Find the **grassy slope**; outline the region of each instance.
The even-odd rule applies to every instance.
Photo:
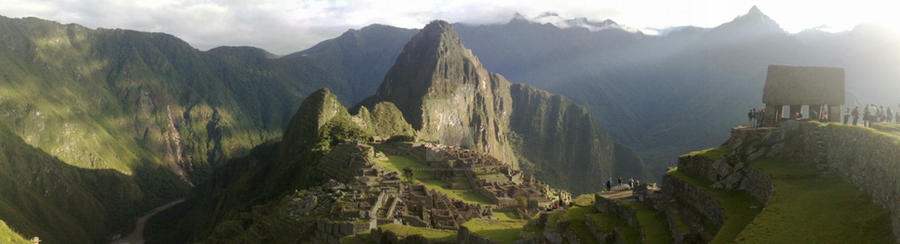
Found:
[[[777,159],[765,159],[754,162],[752,166],[757,167],[772,175],[776,189],[767,207],[737,237],[737,242],[754,243],[891,243],[893,239],[888,211],[883,209],[872,203],[868,195],[834,175],[818,176],[813,164]]]
[[[197,184],[210,173],[211,166],[226,159],[246,154],[253,146],[278,137],[303,96],[321,87],[331,87],[343,96],[348,104],[368,94],[352,95],[355,88],[347,85],[347,80],[361,77],[341,77],[327,66],[319,65],[314,58],[334,53],[309,53],[309,57],[275,58],[261,50],[252,48],[218,48],[203,52],[168,34],[104,29],[90,29],[74,24],[66,25],[34,18],[12,19],[0,16],[0,123],[27,143],[60,160],[53,161],[86,169],[110,169],[118,172],[126,183],[62,181],[49,186],[66,189],[65,194],[48,194],[46,189],[0,189],[19,193],[17,197],[4,196],[0,217],[15,229],[28,234],[42,230],[41,238],[49,241],[65,238],[88,241],[102,234],[109,224],[116,231],[127,231],[133,221],[128,217],[184,194],[186,184],[170,186],[178,177],[170,171],[183,172]],[[89,201],[65,188],[80,188],[89,183],[97,189],[109,190],[92,196],[110,202],[140,200],[123,204],[102,205],[104,209],[97,210],[89,205],[97,205],[96,200]],[[21,211],[20,206],[46,206],[67,206],[69,211]],[[53,170],[29,176],[42,179],[68,178]],[[86,213],[73,218],[55,216],[57,212]],[[97,229],[85,233],[84,228],[95,228],[81,222],[90,220]],[[361,72],[384,73],[386,67]],[[137,184],[141,190],[122,190]],[[23,181],[14,174],[6,179]],[[333,55],[352,59],[354,55]],[[349,65],[336,58],[337,65]],[[368,48],[380,50],[381,46]]]
[[[717,147],[715,148],[711,148],[703,150],[697,151],[692,152],[681,156],[682,157],[696,156],[699,155],[707,158],[714,161],[720,159],[732,151],[727,147]]]
[[[711,188],[712,182],[703,178],[689,175],[672,169],[668,174],[679,179],[702,189],[719,202],[720,206],[724,209],[725,218],[725,222],[712,241],[712,243],[728,243],[733,241],[740,231],[744,229],[760,211],[761,205],[754,198],[744,191],[736,190],[727,190],[715,189]],[[756,206],[756,208],[751,207]]]
[[[29,241],[22,236],[18,233],[10,228],[7,224],[0,219],[0,243],[21,244],[29,244],[33,243]]]
[[[130,230],[133,225],[133,219],[145,209],[152,207],[159,202],[185,192],[185,187],[172,177],[173,181],[163,184],[148,186],[140,183],[154,181],[136,179],[157,173],[138,173],[133,176],[128,176],[112,170],[95,170],[78,168],[64,163],[40,150],[25,143],[22,139],[0,125],[0,218],[16,230],[29,236],[38,236],[50,243],[75,242],[88,243],[104,240],[110,233],[115,231],[122,233]],[[136,172],[153,171],[152,166],[146,166],[152,168],[142,169]]]
[[[524,225],[527,224],[528,220],[518,219],[507,219],[495,220],[480,218],[475,218],[463,224],[463,225],[476,235],[484,237],[501,244],[510,244],[517,240]]]
[[[463,190],[451,189],[448,184],[442,181],[435,179],[432,173],[427,170],[427,166],[421,163],[406,157],[393,155],[388,155],[388,160],[379,162],[388,169],[403,173],[403,168],[409,168],[414,170],[413,178],[415,182],[426,186],[426,188],[431,189],[457,199],[470,203],[475,203],[485,205],[494,205],[487,200],[487,199],[471,190]]]
[[[631,202],[625,201],[620,201],[620,203],[633,208],[636,212],[639,223],[644,234],[644,238],[643,243],[671,243],[671,235],[667,221],[664,213],[656,210],[644,203]]]

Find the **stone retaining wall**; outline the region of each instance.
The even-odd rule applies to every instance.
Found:
[[[746,191],[748,193],[765,206],[766,206],[774,191],[774,184],[772,181],[772,177],[768,174],[759,169],[751,167],[745,167],[743,170],[743,178],[738,189]]]
[[[626,220],[627,224],[636,228],[640,229],[640,227],[635,210],[629,207],[623,206],[618,204],[612,200],[607,199],[598,195],[595,195],[595,208],[600,212],[611,212],[620,218]]]
[[[866,128],[840,125],[826,125],[791,121],[782,124],[776,136],[785,138],[785,145],[782,154],[800,160],[816,160],[828,170],[836,174],[871,195],[873,201],[891,212],[893,229],[896,240],[900,244],[900,137]]]
[[[670,175],[665,175],[663,178],[663,192],[668,195],[676,197],[680,203],[690,206],[716,226],[716,229],[720,228],[724,223],[725,218],[723,210],[715,199],[708,195],[706,191],[674,177]]]
[[[316,227],[319,232],[327,233],[336,236],[344,236],[362,232],[374,229],[377,225],[377,221],[373,217],[373,219],[361,222],[343,222],[321,221],[316,223]]]

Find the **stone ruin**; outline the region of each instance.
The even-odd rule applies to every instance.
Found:
[[[423,185],[416,185],[410,184],[405,186],[408,189],[402,197],[401,208],[404,210],[400,212],[403,224],[420,227],[457,230],[465,222],[474,218],[491,216],[492,212],[491,208],[477,204],[467,203],[457,199],[451,198],[446,195],[427,190]]]
[[[360,142],[348,141],[335,146],[316,167],[333,180],[294,194],[288,208],[290,215],[298,221],[314,219],[318,230],[331,235],[342,236],[371,230],[382,224],[399,224],[429,228],[457,230],[466,222],[474,218],[494,218],[492,211],[497,210],[513,211],[522,216],[529,216],[537,213],[542,206],[550,205],[554,200],[555,192],[548,186],[536,180],[530,174],[514,169],[493,157],[464,148],[424,143],[397,143],[370,145]],[[468,190],[480,195],[496,206],[490,206],[467,202],[429,189],[422,185],[404,180],[400,172],[389,170],[376,163],[377,160],[387,160],[384,153],[405,156],[426,164],[436,180],[442,181],[453,189]]]
[[[421,145],[426,151],[426,155],[440,155],[437,164],[448,169],[443,171],[442,177],[445,182],[449,182],[451,186],[466,185],[475,192],[497,205],[496,210],[510,210],[520,208],[533,208],[548,205],[554,200],[549,196],[553,195],[545,184],[536,181],[532,175],[515,169],[495,158],[488,155],[471,150],[458,147],[430,144]],[[522,206],[520,199],[524,199],[526,205]],[[466,179],[461,184],[457,179]]]
[[[841,108],[845,99],[845,77],[843,68],[773,65],[769,65],[762,100],[765,105],[765,111],[764,126],[774,126],[785,117],[792,118],[794,113],[800,112],[803,105],[809,105],[810,119],[815,119],[817,114],[823,107],[827,108],[829,121],[840,122]],[[783,106],[790,106],[788,111],[783,110]]]

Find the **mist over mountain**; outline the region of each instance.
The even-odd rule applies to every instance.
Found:
[[[890,67],[900,61],[898,37],[889,31],[860,26],[851,31],[838,33],[808,32],[789,34],[782,30],[776,22],[755,7],[747,13],[714,28],[681,27],[673,29],[664,35],[652,36],[613,30],[594,32],[521,21],[516,18],[505,24],[471,26],[460,24],[456,26],[464,43],[480,57],[486,67],[511,79],[564,95],[589,108],[614,138],[638,151],[651,166],[671,165],[678,153],[715,145],[727,137],[727,129],[744,122],[747,110],[754,106],[759,107],[766,65],[772,64],[815,65],[844,67],[847,72],[847,91],[855,97],[864,97],[865,100],[846,101],[850,104],[866,103],[899,104],[900,100],[894,93],[900,86],[897,82],[886,82],[900,79],[900,72]]]
[[[747,109],[758,107],[768,64],[843,67],[846,73],[847,105],[872,104],[900,105],[900,36],[887,30],[861,25],[850,31],[835,33],[812,30],[790,34],[755,6],[746,13],[714,28],[672,27],[651,36],[607,19],[598,22],[589,17],[567,18],[549,12],[535,17],[515,16],[506,24],[472,25],[437,22],[421,31],[374,24],[282,57],[255,47],[219,47],[203,52],[172,35],[116,29],[93,29],[34,18],[0,18],[0,160],[0,171],[6,182],[0,186],[0,228],[58,243],[70,237],[86,242],[106,242],[128,232],[136,216],[153,207],[187,196],[187,200],[149,224],[157,240],[227,240],[235,235],[254,241],[253,230],[265,229],[293,233],[284,240],[301,240],[307,233],[291,232],[279,214],[291,191],[319,184],[327,180],[318,167],[359,151],[343,141],[393,137],[461,147],[498,159],[531,174],[548,185],[578,193],[598,190],[606,176],[637,177],[652,181],[685,152],[711,147],[725,140],[731,127],[745,123]]]

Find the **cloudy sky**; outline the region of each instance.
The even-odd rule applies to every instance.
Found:
[[[120,28],[169,33],[181,38],[202,50],[224,45],[243,45],[260,47],[276,54],[286,54],[307,48],[323,40],[335,37],[350,28],[358,28],[374,23],[378,23],[410,28],[419,28],[433,19],[476,24],[506,23],[516,11],[530,17],[550,10],[564,17],[586,17],[593,20],[612,19],[623,25],[641,29],[649,29],[688,25],[712,27],[731,20],[756,5],[788,31],[795,32],[810,28],[826,28],[832,31],[847,30],[860,23],[877,24],[900,31],[900,15],[893,1],[868,0],[842,1],[804,0],[793,1],[773,0],[757,1],[735,0],[573,0],[569,1],[495,0],[484,1],[466,0],[325,0],[100,0],[0,0],[0,15],[11,17],[33,16],[68,23],[76,23],[93,28]]]

